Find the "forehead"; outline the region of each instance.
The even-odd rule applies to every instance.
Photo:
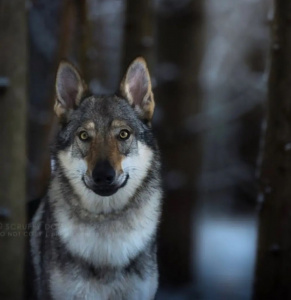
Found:
[[[134,128],[139,127],[139,122],[137,117],[130,105],[123,99],[113,96],[103,97],[91,96],[83,100],[80,105],[76,112],[75,117],[79,120],[79,125],[86,125],[86,127],[90,127],[93,129],[99,129],[106,128],[114,124],[114,126],[126,124]]]

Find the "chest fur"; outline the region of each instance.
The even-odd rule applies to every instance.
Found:
[[[134,300],[138,299],[143,300],[147,300],[152,299],[156,292],[157,286],[157,272],[153,272],[142,278],[136,275],[126,276],[119,276],[114,280],[108,283],[100,282],[93,279],[86,279],[81,276],[77,276],[76,272],[64,273],[57,269],[51,271],[50,282],[50,293],[54,299],[73,299],[77,300],[86,299],[94,299],[99,300],[110,299],[117,300],[121,299]]]
[[[81,257],[88,262],[92,263],[96,266],[108,265],[115,266],[122,266],[126,265],[140,252],[141,252],[152,238],[156,231],[159,215],[159,194],[151,197],[150,201],[145,202],[143,206],[133,211],[128,212],[126,217],[118,219],[103,222],[96,225],[86,223],[76,219],[72,219],[65,210],[60,209],[56,211],[57,229],[59,236],[68,249],[73,254]]]

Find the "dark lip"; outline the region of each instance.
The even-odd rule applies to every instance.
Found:
[[[110,196],[116,193],[119,188],[113,187],[104,188],[106,187],[99,188],[99,187],[97,188],[95,187],[91,190],[95,193],[101,196],[106,197]]]
[[[101,196],[106,197],[110,196],[116,193],[118,190],[126,185],[129,178],[129,175],[127,174],[125,179],[123,183],[119,186],[114,185],[102,186],[98,186],[94,185],[92,188],[87,185],[84,179],[84,176],[82,179],[84,183],[87,188],[92,190],[95,193]]]

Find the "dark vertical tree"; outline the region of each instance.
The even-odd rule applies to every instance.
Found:
[[[88,38],[87,42],[88,47],[87,56],[87,72],[89,80],[89,86],[93,93],[100,94],[111,94],[117,90],[119,85],[122,45],[123,26],[124,18],[124,0],[87,0],[87,32]]]
[[[53,116],[52,110],[54,93],[54,82],[55,72],[57,64],[58,48],[62,16],[62,10],[64,6],[63,1],[55,0],[48,1],[42,0],[37,1],[32,1],[28,13],[29,60],[29,71],[28,92],[29,96],[28,119],[28,200],[34,199],[43,195],[45,188],[47,187],[48,179],[50,175],[49,144],[52,120]]]
[[[256,273],[254,295],[254,299],[291,299],[291,286],[290,282],[291,266],[291,54],[291,24],[290,20],[291,12],[291,2],[288,0],[276,0],[274,17],[272,27],[272,38],[271,67],[269,81],[269,91],[267,109],[267,127],[265,135],[262,157],[260,180],[261,196],[259,197],[261,209],[260,210],[260,218]]]
[[[4,300],[7,299],[22,299],[23,293],[23,272],[25,252],[25,240],[24,236],[25,220],[25,203],[26,198],[25,191],[26,175],[25,177],[26,157],[26,114],[27,92],[27,32],[26,5],[25,1],[19,0],[12,1],[5,0],[0,2],[0,35],[1,39],[0,56],[0,117],[1,121],[0,132],[1,147],[0,148],[0,164],[1,168],[0,177],[0,285],[0,298]]]
[[[153,61],[153,53],[152,49],[153,43],[153,0],[145,0],[139,1],[131,0],[127,0],[126,2],[125,25],[124,29],[123,50],[123,58],[122,67],[124,72],[128,66],[137,56],[141,56],[145,58],[148,64],[151,66]]]
[[[199,70],[202,59],[203,43],[203,16],[202,1],[189,1],[185,4],[178,1],[168,1],[158,1],[155,29],[156,54],[155,61],[156,78],[157,86],[155,90],[156,106],[157,104],[155,124],[161,149],[164,165],[164,174],[166,190],[160,236],[160,258],[161,278],[162,282],[185,284],[191,280],[191,269],[194,251],[192,247],[193,239],[193,210],[196,198],[196,180],[200,167],[201,155],[199,137],[191,133],[188,127],[188,121],[200,111],[201,99],[201,92],[198,77]]]

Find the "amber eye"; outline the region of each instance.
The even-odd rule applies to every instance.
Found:
[[[83,141],[87,141],[89,138],[89,136],[87,132],[85,131],[81,131],[79,134],[79,138]]]
[[[119,138],[123,140],[125,140],[129,138],[130,134],[131,133],[127,130],[121,130],[119,134]]]

